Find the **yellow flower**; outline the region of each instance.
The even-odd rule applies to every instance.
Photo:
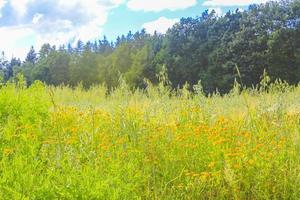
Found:
[[[75,144],[77,141],[78,140],[74,137],[70,137],[72,138],[68,138],[65,142],[65,143],[70,145],[71,144]]]
[[[243,154],[241,153],[226,153],[228,154],[224,154],[229,157],[234,157],[243,156]]]
[[[210,173],[208,172],[202,172],[200,176],[200,177],[202,180],[206,180],[210,177]]]
[[[213,145],[218,145],[223,143],[227,141],[229,141],[224,138],[220,138],[219,140],[213,142]]]
[[[213,168],[216,164],[216,162],[211,162],[208,166],[209,168]]]
[[[236,169],[240,169],[241,167],[241,165],[240,164],[236,164],[232,166]]]
[[[71,130],[72,133],[76,133],[78,129],[75,127],[74,126]]]
[[[10,148],[7,148],[3,149],[3,153],[6,157],[7,156],[13,153],[14,150]]]
[[[251,165],[252,165],[256,162],[252,159],[251,159],[247,162]]]

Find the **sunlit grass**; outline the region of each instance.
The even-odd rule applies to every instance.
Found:
[[[300,195],[300,88],[288,88],[283,92],[274,88],[267,93],[254,90],[222,96],[218,95],[206,97],[200,93],[193,95],[186,90],[170,91],[166,88],[149,86],[145,91],[139,90],[132,92],[124,85],[107,95],[107,89],[101,86],[85,91],[80,87],[73,89],[66,87],[46,87],[40,83],[37,83],[26,89],[21,85],[9,84],[0,88],[0,195],[1,199],[298,199]]]

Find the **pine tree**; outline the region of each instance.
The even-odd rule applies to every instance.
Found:
[[[35,64],[37,60],[37,55],[35,51],[33,46],[32,45],[26,57],[25,62],[29,62],[30,63]]]

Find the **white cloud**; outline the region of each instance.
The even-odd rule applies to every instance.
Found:
[[[38,34],[37,39],[37,44],[40,45],[46,42],[57,45],[74,41],[78,40],[87,41],[99,37],[102,31],[102,26],[106,23],[108,15],[109,10],[123,2],[123,0],[104,0],[100,1],[94,0],[75,0],[71,1],[59,0],[58,5],[62,8],[71,12],[75,9],[80,9],[80,12],[84,13],[85,22],[79,25],[78,26],[76,18],[73,21],[67,20],[46,21],[42,22],[39,26],[35,27],[36,30],[45,30],[42,34]],[[54,34],[51,30],[47,31],[49,27],[56,27]]]
[[[47,43],[49,43],[53,45],[57,45],[66,44],[66,43],[79,40],[86,41],[93,39],[98,38],[102,32],[102,27],[98,25],[97,21],[94,21],[82,26],[76,27],[71,21],[67,20],[56,20],[58,21],[50,22],[45,22],[40,24],[35,27],[35,29],[41,29],[46,30],[42,33],[38,34],[36,34],[36,45],[38,49],[42,44]],[[60,28],[56,29],[55,33],[49,32],[47,31],[47,27],[52,27],[55,26]]]
[[[27,7],[28,3],[35,1],[33,0],[10,0],[10,2],[12,6],[18,15],[21,16],[25,15],[27,11]]]
[[[37,13],[33,16],[32,23],[35,24],[36,24],[42,19],[43,15],[44,14],[38,13]]]
[[[148,22],[144,24],[143,23],[143,28],[145,28],[147,32],[153,34],[156,30],[159,33],[166,33],[166,31],[176,23],[179,22],[179,19],[169,19],[165,17],[160,17],[160,18],[154,21]]]
[[[74,24],[66,22],[63,26],[59,25],[56,27],[63,27],[63,30],[57,32],[54,37],[51,38],[51,34],[48,34],[46,38],[51,41],[55,44],[60,44],[63,42],[68,42],[69,39],[76,40],[80,39],[85,41],[97,38],[101,34],[102,30],[102,26],[106,23],[108,16],[109,10],[113,8],[118,6],[124,2],[124,0],[74,0],[70,1],[62,0],[58,0],[58,5],[63,9],[68,10],[71,12],[76,9],[80,9],[80,13],[84,13],[84,17],[88,19],[87,21],[78,26]],[[76,19],[73,21],[76,22]]]
[[[37,52],[44,43],[49,43],[52,45],[57,45],[66,44],[71,41],[76,41],[80,39],[83,41],[87,41],[91,39],[99,37],[102,31],[102,28],[96,24],[88,24],[79,27],[75,27],[71,21],[67,20],[57,20],[53,22],[49,21],[38,23],[33,23],[29,25],[16,26],[10,27],[0,28],[0,36],[8,39],[1,41],[0,51],[4,51],[7,58],[11,58],[12,56],[24,59],[29,50],[30,46],[34,45]],[[57,27],[55,32],[48,31],[46,30],[52,27]],[[29,39],[34,41],[34,43],[30,45],[28,41]],[[43,29],[43,32],[38,32],[37,29]],[[26,44],[20,44],[25,41]]]
[[[85,16],[90,18],[93,19],[91,20],[96,22],[100,25],[102,25],[107,21],[108,11],[124,2],[124,0],[74,0],[70,1],[62,0],[58,0],[58,5],[62,7],[61,8],[72,11],[72,10],[79,9],[85,14]]]
[[[7,2],[6,0],[0,0],[0,9],[2,9]]]
[[[30,28],[25,26],[15,26],[17,27],[1,28],[0,29],[0,36],[7,39],[1,41],[1,51],[3,51],[4,50],[7,57],[10,58],[13,56],[24,58],[29,49],[29,47],[19,46],[18,42],[23,39],[28,39],[26,38],[31,37],[34,35],[34,31]]]
[[[221,8],[220,7],[218,8],[210,8],[208,9],[209,13],[214,10],[215,11],[217,16],[221,17],[223,14],[223,12]]]
[[[154,11],[156,12],[164,10],[171,10],[171,11],[183,9],[190,7],[191,7],[197,4],[197,0],[129,0],[127,4],[127,7],[131,9],[136,11],[140,10],[147,11]]]
[[[203,3],[203,6],[247,6],[251,4],[258,4],[267,2],[269,0],[208,0]]]
[[[33,29],[35,33],[36,43],[35,45],[37,49],[43,44],[45,43],[49,43],[53,45],[58,45],[68,43],[68,41],[76,36],[77,32],[74,30],[75,28],[73,24],[70,20],[59,20],[61,19],[53,21],[46,20],[36,24],[30,27]],[[51,31],[51,30],[54,26],[55,28],[55,32]],[[39,32],[36,30],[40,30]]]
[[[23,60],[32,42],[37,51],[43,43],[49,43],[52,45],[57,45],[69,43],[80,39],[84,41],[92,40],[98,38],[102,34],[103,26],[106,23],[110,10],[122,4],[125,0],[59,0],[53,0],[46,4],[47,7],[42,7],[44,4],[39,0],[8,0],[13,10],[14,15],[9,17],[15,18],[15,24],[9,24],[0,28],[0,36],[7,39],[1,42],[0,51],[4,50],[9,58],[13,55],[22,58]],[[7,0],[0,0],[0,12],[6,1]],[[35,6],[30,6],[34,4]]]

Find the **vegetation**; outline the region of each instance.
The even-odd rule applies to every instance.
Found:
[[[112,44],[106,39],[85,43],[78,41],[75,48],[71,45],[56,47],[45,43],[37,54],[32,46],[24,62],[14,57],[9,62],[3,52],[0,59],[0,199],[173,199],[300,199],[300,94],[300,2],[296,0],[283,0],[259,5],[251,5],[248,10],[229,12],[220,17],[206,11],[199,17],[182,19],[164,35],[158,34],[150,35],[143,31],[120,37]]]
[[[238,76],[235,69],[239,67],[244,86],[251,87],[257,85],[264,70],[268,71],[272,81],[279,78],[286,81],[290,84],[297,84],[300,79],[300,0],[281,0],[259,5],[251,5],[247,11],[230,11],[220,18],[214,11],[210,12],[206,11],[200,16],[195,18],[183,18],[164,35],[159,34],[149,35],[144,30],[134,33],[129,32],[127,36],[122,35],[114,42],[109,42],[105,36],[102,40],[85,43],[79,41],[74,45],[56,47],[49,44],[44,44],[38,52],[31,48],[24,63],[14,57],[8,62],[4,54],[0,59],[0,66],[5,81],[12,79],[20,72],[24,75],[30,84],[37,80],[53,85],[65,84],[74,87],[81,83],[86,88],[96,84],[103,83],[109,88],[117,87],[120,76],[125,79],[131,88],[145,88],[144,77],[156,85],[158,81],[156,76],[165,65],[173,88],[182,87],[186,82],[193,86],[201,79],[205,93],[211,93],[217,90],[222,94],[229,92],[233,85],[234,81]]]
[[[128,85],[122,79],[118,88],[108,94],[105,86],[92,87],[87,91],[81,86],[75,88],[46,86],[37,81],[27,88],[22,77],[18,75],[18,82],[1,85],[0,94],[0,195],[2,199],[298,199],[300,195],[300,105],[298,100],[300,96],[300,87],[292,87],[281,81],[271,84],[266,73],[259,88],[241,91],[240,85],[236,82],[234,88],[229,94],[222,96],[216,93],[208,97],[204,95],[201,83],[194,86],[194,93],[190,93],[187,86],[173,91],[162,73],[158,86],[148,84],[145,90],[130,90]]]

